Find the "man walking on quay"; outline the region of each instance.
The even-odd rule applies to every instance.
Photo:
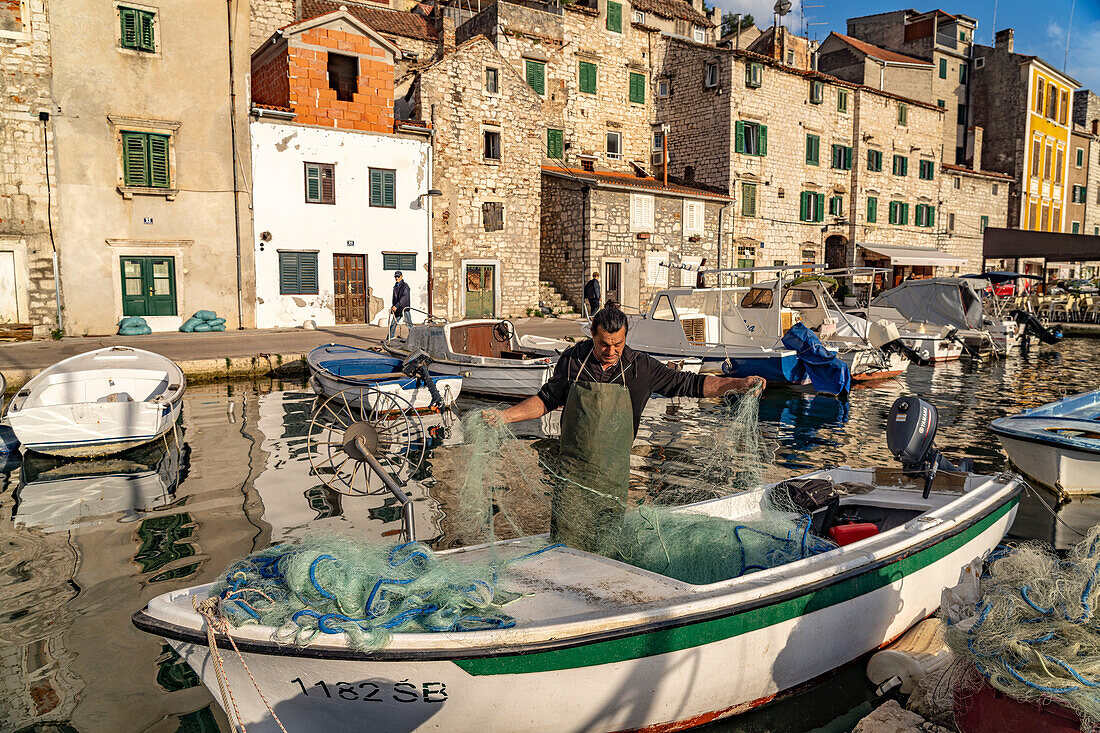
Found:
[[[411,328],[412,323],[409,310],[410,304],[410,287],[403,279],[402,271],[395,271],[395,284],[393,289],[390,313],[389,330],[389,338],[393,338],[398,324],[398,320],[403,316],[407,327]]]
[[[594,316],[598,309],[601,297],[601,291],[598,271],[593,271],[591,279],[584,285],[583,298],[587,301],[589,308],[589,317]]]
[[[613,556],[621,533],[626,506],[630,474],[630,453],[643,410],[652,392],[667,396],[716,397],[729,392],[745,392],[767,383],[760,377],[737,378],[703,375],[671,369],[654,358],[626,347],[627,317],[615,304],[608,304],[594,315],[591,326],[592,337],[562,352],[551,378],[536,395],[502,411],[488,410],[481,413],[487,422],[494,425],[538,418],[563,406],[559,451],[562,479],[551,494],[551,539],[577,549]]]

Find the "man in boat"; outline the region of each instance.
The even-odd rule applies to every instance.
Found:
[[[737,378],[695,374],[670,368],[653,357],[626,346],[627,318],[617,305],[609,302],[592,317],[591,338],[563,351],[552,376],[538,394],[502,411],[488,410],[481,413],[489,424],[508,423],[538,418],[555,409],[563,407],[559,452],[561,475],[551,498],[551,540],[579,549],[614,557],[622,527],[629,483],[630,452],[645,405],[653,392],[666,396],[717,397],[732,391],[742,393],[766,384],[762,377]]]
[[[395,281],[391,302],[389,329],[389,338],[393,338],[399,321],[403,316],[408,329],[412,324],[409,309],[411,302],[409,285],[403,279],[403,274],[400,270],[394,273]]]
[[[588,302],[590,316],[594,315],[598,311],[601,294],[598,271],[593,271],[591,279],[585,284],[584,288],[583,297]]]

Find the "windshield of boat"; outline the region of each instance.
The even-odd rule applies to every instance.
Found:
[[[772,307],[773,301],[773,293],[771,289],[761,288],[751,288],[745,295],[741,302],[741,307],[751,309],[767,309]]]
[[[660,295],[653,309],[652,317],[654,320],[669,321],[674,321],[675,317],[671,301],[667,295]]]
[[[818,304],[818,299],[816,294],[812,290],[805,288],[789,288],[784,294],[782,302],[783,307],[791,308],[800,310],[817,308]]]

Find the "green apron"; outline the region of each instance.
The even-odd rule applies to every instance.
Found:
[[[630,453],[633,440],[633,407],[620,364],[620,374],[623,384],[580,382],[579,378],[589,360],[587,356],[570,388],[563,410],[559,453],[563,480],[554,489],[551,501],[551,540],[576,549],[609,556],[617,554],[627,500],[630,470]]]

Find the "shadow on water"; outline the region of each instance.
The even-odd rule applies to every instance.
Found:
[[[174,588],[214,581],[234,559],[260,548],[313,531],[342,531],[378,541],[396,537],[401,517],[387,497],[348,497],[333,493],[309,468],[308,425],[315,398],[301,383],[263,381],[190,387],[184,399],[181,446],[114,457],[112,465],[6,460],[0,469],[0,730],[227,731],[224,717],[208,691],[189,677],[161,640],[134,630],[128,617],[153,597]],[[776,457],[765,478],[772,480],[831,465],[890,465],[883,428],[889,406],[900,393],[921,393],[941,409],[940,446],[952,459],[972,458],[981,472],[1005,469],[1005,457],[987,427],[991,420],[1093,386],[1100,366],[1100,341],[1077,339],[993,364],[913,367],[898,379],[854,389],[849,402],[791,390],[769,392],[761,402],[761,429]],[[638,466],[659,460],[670,475],[695,476],[723,411],[716,400],[652,399],[633,451]],[[809,731],[824,727],[839,731],[870,699],[860,663],[804,691],[708,729],[718,731]],[[421,537],[446,544],[453,485],[461,472],[460,429],[435,429],[417,483],[411,487]],[[1011,536],[1072,544],[1077,537],[1038,502],[1025,497]],[[583,724],[596,727],[625,711],[644,712],[648,693],[667,670],[655,668],[646,680],[617,680],[622,693],[614,708]],[[780,671],[803,653],[824,653],[828,648],[810,623],[796,625],[776,667]],[[1086,497],[1058,507],[1058,517],[1079,532],[1100,520],[1100,498]],[[558,426],[549,419],[518,427],[520,435],[538,452],[551,450]],[[859,614],[880,624],[897,612],[896,604],[880,604]],[[730,660],[731,668],[751,673],[754,660]],[[463,398],[461,410],[479,409],[492,403]]]

